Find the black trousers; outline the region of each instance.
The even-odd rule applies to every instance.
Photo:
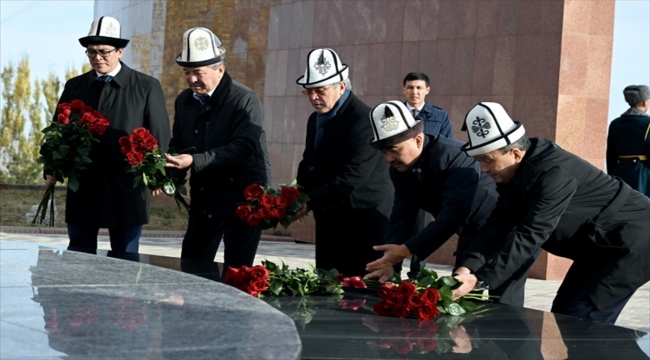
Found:
[[[372,245],[382,245],[389,219],[388,215],[383,214],[375,209],[353,209],[346,207],[337,207],[323,213],[319,212],[314,214],[316,225],[316,267],[326,270],[336,268],[338,272],[348,276],[363,276],[368,272],[364,269],[368,263],[381,257],[383,253],[372,250]]]
[[[224,252],[224,265],[239,267],[243,265],[252,266],[261,235],[261,230],[249,226],[237,218],[226,218],[214,219],[200,214],[190,214],[187,231],[183,240],[182,246],[181,259],[195,259],[213,262],[222,238],[223,237],[225,247]]]

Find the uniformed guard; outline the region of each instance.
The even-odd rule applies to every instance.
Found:
[[[648,112],[650,105],[650,89],[645,85],[629,85],[624,90],[625,101],[631,106],[621,116],[610,123],[607,141],[607,172],[611,175],[619,177],[633,188],[650,197],[650,163],[648,159],[650,155],[650,116]]]

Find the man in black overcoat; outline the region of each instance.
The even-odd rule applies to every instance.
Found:
[[[478,286],[498,287],[515,272],[533,254],[542,248],[552,254],[574,260],[553,302],[552,312],[613,324],[627,302],[637,289],[650,279],[650,199],[632,189],[620,179],[611,177],[581,158],[564,150],[553,142],[542,138],[527,138],[522,124],[512,120],[500,104],[485,102],[476,105],[466,116],[465,124],[470,140],[463,148],[467,154],[476,158],[483,170],[499,184],[499,200],[487,223],[479,232],[471,247],[465,252],[456,276],[464,284],[453,293],[456,299]]]
[[[624,90],[625,101],[631,106],[621,116],[610,123],[608,132],[606,157],[608,174],[619,177],[634,189],[645,195],[650,197],[650,163],[648,159],[650,155],[650,116],[647,112],[650,108],[650,88],[645,85],[629,85]]]
[[[390,174],[395,190],[395,198],[386,237],[386,245],[374,247],[385,253],[382,258],[369,264],[367,269],[374,271],[365,278],[379,278],[381,283],[392,278],[394,265],[399,265],[403,259],[413,255],[425,259],[441,246],[455,233],[459,235],[456,257],[461,260],[463,251],[470,245],[479,227],[484,225],[498,198],[495,182],[486,174],[482,174],[476,161],[461,150],[463,143],[443,136],[425,135],[423,131],[424,120],[414,117],[406,106],[400,101],[390,101],[378,105],[371,112],[370,125],[375,136],[371,146],[381,151],[386,161],[391,165]],[[499,288],[490,290],[490,294],[498,296],[496,302],[519,306],[524,306],[525,283],[530,264],[525,264],[522,270]],[[435,219],[421,230],[414,234],[413,229],[421,210],[431,213]],[[534,261],[536,257],[531,257],[530,263]]]
[[[383,160],[380,154],[368,145],[372,138],[372,130],[367,124],[370,107],[357,98],[351,90],[347,66],[332,49],[315,49],[308,53],[305,74],[295,81],[304,88],[303,92],[316,111],[310,115],[307,125],[306,146],[298,168],[297,182],[311,199],[294,217],[294,222],[313,210],[316,229],[316,267],[328,270],[334,268],[348,276],[361,276],[365,274],[365,265],[381,255],[371,247],[382,243],[393,202],[393,187],[388,174],[388,166]]]
[[[190,170],[190,209],[188,227],[183,240],[181,258],[214,261],[222,236],[225,244],[224,263],[232,267],[252,266],[262,231],[250,226],[236,216],[237,204],[245,201],[243,189],[252,184],[267,185],[270,180],[270,169],[263,126],[263,113],[259,97],[249,88],[233,80],[225,70],[224,60],[226,51],[217,37],[209,29],[198,27],[187,30],[183,37],[183,51],[175,60],[182,69],[189,88],[182,91],[176,98],[173,131],[170,147],[183,154],[176,155],[165,154],[168,167],[179,169],[184,173]]]
[[[108,228],[112,251],[137,253],[142,226],[149,222],[149,193],[143,198],[143,187],[133,187],[135,173],[126,171],[128,164],[124,155],[120,152],[119,137],[130,135],[135,128],[146,127],[157,140],[162,151],[166,151],[170,136],[170,124],[164,96],[159,80],[131,69],[120,60],[129,41],[120,37],[120,24],[115,18],[103,16],[93,22],[88,36],[78,39],[85,50],[93,70],[67,81],[59,101],[61,103],[78,99],[102,113],[111,122],[98,143],[93,143],[90,158],[92,162],[79,178],[79,186],[76,192],[68,190],[66,197],[66,219],[71,248],[96,249],[99,228]],[[57,181],[50,175],[46,174],[46,185],[52,185]]]

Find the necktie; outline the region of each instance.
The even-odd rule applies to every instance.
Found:
[[[204,95],[194,94],[194,96],[200,103],[202,107],[207,103],[210,97],[210,95]]]
[[[414,118],[417,118],[418,114],[419,113],[417,109],[412,109],[412,114]]]
[[[103,75],[99,77],[98,76],[98,80],[103,82],[108,83],[112,80],[113,76],[107,75]]]

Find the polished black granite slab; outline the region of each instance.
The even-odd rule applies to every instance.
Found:
[[[454,317],[443,316],[431,321],[382,317],[372,313],[372,307],[378,300],[373,290],[347,290],[345,297],[266,297],[261,300],[294,319],[302,345],[302,359],[420,359],[437,358],[468,359],[649,359],[650,343],[648,334],[628,329],[535,310],[492,304],[487,304],[482,314]],[[73,260],[46,266],[44,271],[31,269],[30,278],[41,283],[28,285],[37,289],[30,311],[23,311],[18,314],[5,314],[4,305],[24,307],[25,298],[16,292],[27,284],[16,268],[10,276],[5,276],[5,270],[13,271],[5,262],[6,251],[2,251],[2,343],[11,342],[16,349],[31,343],[21,336],[5,336],[5,322],[8,330],[16,331],[17,327],[40,323],[40,332],[46,334],[51,348],[66,354],[64,344],[79,351],[79,347],[54,336],[51,319],[52,311],[59,317],[59,310],[39,300],[42,293],[56,304],[68,301],[83,304],[110,304],[92,310],[77,304],[74,308],[78,311],[60,315],[67,319],[67,328],[83,325],[88,318],[102,318],[106,322],[113,322],[112,329],[120,333],[116,338],[124,341],[127,349],[145,358],[155,357],[160,349],[167,349],[160,358],[183,358],[171,350],[186,341],[169,335],[170,322],[180,332],[198,333],[192,344],[203,344],[209,349],[229,342],[251,322],[264,328],[263,334],[280,342],[292,334],[284,332],[275,319],[259,319],[256,308],[235,304],[231,320],[240,319],[239,324],[221,331],[229,334],[208,335],[195,329],[211,325],[215,316],[208,311],[196,311],[191,315],[166,317],[169,308],[177,309],[178,296],[196,298],[198,303],[218,303],[223,307],[228,300],[214,301],[219,295],[203,279],[209,279],[215,285],[220,285],[223,264],[188,261],[175,258],[137,254],[121,254],[98,249],[93,255],[77,254],[92,257],[93,269],[87,269]],[[92,295],[80,287],[71,283],[85,283],[83,274],[67,275],[71,272],[86,272],[97,274],[100,268],[116,274],[93,285]],[[175,290],[175,281],[168,272],[149,274],[139,269],[151,269],[151,265],[183,272],[183,291]],[[144,310],[157,327],[148,326],[137,335],[137,328],[126,338],[122,326],[135,327],[142,321],[141,314]],[[61,259],[76,252],[40,247],[39,258],[54,254]],[[107,343],[96,344],[91,341],[86,351],[112,349],[119,346]],[[119,299],[128,297],[137,289],[136,298],[147,305],[137,306]],[[130,266],[113,258],[131,260],[139,271],[123,271]],[[259,302],[248,295],[238,292],[244,297],[236,297],[237,302]],[[221,358],[208,350],[204,358]],[[244,340],[254,343],[258,338],[246,335]],[[274,354],[266,358],[285,359],[291,358]],[[52,288],[57,289],[53,295],[47,292]],[[133,275],[140,279],[134,285]],[[254,360],[263,357],[249,356]]]
[[[166,259],[157,266],[146,256],[124,254],[118,257],[104,252],[102,256],[50,247],[40,247],[30,244],[0,241],[0,359],[286,359],[299,359],[301,352],[301,344],[294,321],[268,304],[224,284],[164,267]]]

